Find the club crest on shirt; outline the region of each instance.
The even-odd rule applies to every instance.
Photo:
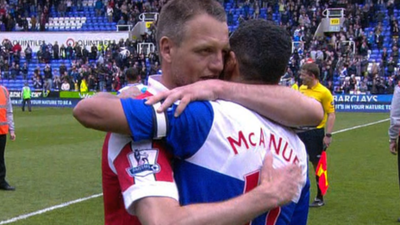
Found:
[[[157,173],[160,171],[160,167],[157,163],[158,154],[158,150],[156,149],[134,149],[133,152],[128,155],[128,159],[130,163],[131,167],[126,169],[127,173],[132,177],[144,177],[148,175]]]

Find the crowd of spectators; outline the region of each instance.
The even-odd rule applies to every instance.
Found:
[[[400,73],[398,68],[400,43],[398,39],[399,31],[395,10],[400,9],[400,1],[386,0],[359,1],[343,0],[321,0],[317,1],[301,0],[220,0],[221,4],[233,4],[227,12],[228,25],[240,24],[241,21],[262,17],[283,25],[293,37],[294,49],[284,80],[299,82],[299,69],[304,62],[311,59],[321,67],[321,82],[335,93],[368,93],[377,94],[392,93],[394,81]],[[60,89],[68,83],[70,90],[79,90],[82,80],[86,83],[89,90],[118,90],[125,83],[123,72],[127,67],[136,67],[141,71],[144,83],[148,74],[156,73],[159,68],[158,56],[154,51],[144,55],[138,52],[137,43],[127,40],[122,40],[117,43],[101,43],[97,46],[66,46],[55,43],[43,43],[35,57],[39,62],[48,64],[50,68],[40,68],[35,70],[34,76],[25,75],[27,65],[32,59],[32,49],[28,47],[24,50],[17,44],[3,43],[3,47],[0,51],[0,68],[4,73],[3,77],[12,79],[22,73],[24,78],[33,77],[34,88],[47,88]],[[134,25],[140,13],[149,11],[158,11],[167,0],[153,1],[109,1],[105,3],[100,0],[96,0],[94,6],[98,16],[106,16],[111,21],[116,22],[121,25]],[[3,24],[8,24],[9,17],[13,19],[23,18],[31,14],[48,16],[48,10],[52,7],[63,10],[64,5],[81,7],[82,1],[36,0],[37,7],[33,7],[31,0],[20,0],[17,6],[3,2],[0,7]],[[323,11],[329,8],[344,8],[344,23],[339,32],[321,36],[314,36],[318,26],[324,16]],[[68,71],[61,64],[60,68],[51,68],[52,59],[69,59],[71,67]],[[143,42],[154,42],[154,29],[148,34],[143,37]],[[390,40],[385,39],[385,22],[390,25]],[[375,48],[381,57],[377,59],[371,58],[371,53]],[[237,8],[243,11],[235,22],[234,12]],[[22,55],[26,58],[26,62],[23,66],[18,62]],[[266,15],[260,14],[261,9],[266,9]],[[54,77],[48,74],[56,74]],[[45,73],[46,69],[51,71]]]
[[[66,16],[73,9],[77,11],[83,11],[84,7],[82,2],[86,0],[6,0],[0,0],[0,31],[45,31],[52,11],[57,11],[59,16],[62,17]],[[129,25],[134,26],[139,19],[139,14],[146,12],[159,12],[163,4],[165,4],[166,0],[155,0],[141,1],[132,0],[134,1],[95,0],[93,6],[87,6],[95,8],[96,16],[101,17],[107,17],[108,22],[113,22],[119,25]]]
[[[137,47],[138,41],[123,40],[110,42],[101,42],[97,45],[87,46],[81,46],[77,43],[73,46],[56,43],[43,43],[35,53],[29,45],[24,50],[18,42],[14,44],[6,39],[0,44],[0,69],[1,79],[14,79],[21,78],[29,81],[34,89],[72,90],[77,91],[84,89],[90,91],[116,91],[126,84],[124,73],[127,68],[132,67],[137,68],[145,84],[148,74],[155,74],[160,70],[158,54],[145,48],[140,53]],[[110,6],[113,10],[112,20],[121,19],[135,23],[139,14],[148,11],[158,10],[166,1],[134,1],[130,2],[124,1],[109,1],[106,6],[99,0],[95,4],[96,12],[99,16],[108,15]],[[40,11],[41,8],[46,9],[53,7],[57,8],[64,4],[80,7],[81,1],[37,1],[38,8],[32,7],[36,11],[28,10],[23,3],[15,9],[15,5],[7,2],[0,3],[0,16],[7,25],[9,19],[19,18],[23,15],[28,15],[34,12],[40,15],[45,15],[48,19],[48,10]],[[154,29],[150,28],[149,33],[142,35],[142,42],[155,43],[154,36]],[[33,61],[38,67],[29,75],[28,67]],[[26,2],[33,4],[29,0],[19,2]],[[21,58],[26,60],[22,63]]]
[[[301,64],[310,59],[317,63],[321,70],[321,82],[334,93],[364,93],[381,94],[393,92],[394,79],[398,73],[398,56],[399,52],[398,31],[398,22],[394,14],[394,10],[400,8],[399,4],[395,5],[393,1],[367,1],[363,2],[351,1],[334,1],[324,2],[300,1],[296,2],[279,0],[280,23],[293,35],[295,43],[295,49],[284,79],[299,82],[298,73]],[[327,8],[337,8],[339,7],[345,8],[345,20],[340,32],[314,37],[315,32],[323,16],[322,12]],[[390,17],[390,33],[393,39],[390,41],[384,40],[384,31],[383,23]],[[375,63],[370,54],[374,48],[382,55],[382,59]],[[391,47],[390,53],[383,47],[385,42]],[[388,18],[385,13],[388,12]]]
[[[20,76],[25,80],[31,80],[32,88],[39,89],[68,90],[81,91],[82,85],[86,86],[85,90],[92,91],[117,91],[125,85],[125,70],[131,67],[136,68],[139,72],[143,81],[146,82],[148,74],[156,74],[160,69],[158,55],[154,52],[139,52],[137,48],[137,42],[122,39],[118,42],[105,43],[101,42],[97,45],[87,47],[78,45],[65,47],[64,45],[59,46],[57,42],[53,44],[44,42],[36,53],[36,57],[32,57],[32,50],[28,45],[22,52],[21,47],[18,43],[13,46],[10,42],[5,42],[0,51],[0,71],[2,75],[2,79],[15,79]],[[31,76],[28,76],[28,65],[35,59],[37,67]],[[26,59],[22,67],[19,67],[20,63],[21,55]],[[59,62],[57,68],[53,68],[54,62]],[[146,41],[153,41],[150,37]],[[40,69],[40,65],[46,65]]]

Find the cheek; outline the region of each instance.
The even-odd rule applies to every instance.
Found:
[[[200,60],[196,58],[193,59],[195,60],[187,61],[186,60],[185,68],[187,80],[196,81],[198,80],[201,75],[202,77],[202,75],[207,67],[207,63],[203,60]]]
[[[187,64],[186,64],[184,69],[183,71],[182,78],[185,82],[185,84],[189,84],[194,82],[198,80],[196,79],[197,75],[197,71],[195,62],[191,62]]]
[[[191,76],[193,76],[193,71],[190,65],[194,64],[192,63],[194,62],[188,62],[187,60],[183,59],[181,61],[174,63],[174,67],[172,71],[173,74],[172,74],[178,86],[182,86],[191,83]]]

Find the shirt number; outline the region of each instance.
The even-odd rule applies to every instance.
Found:
[[[259,183],[260,171],[256,170],[258,171],[255,171],[245,175],[244,180],[245,178],[245,182],[244,193],[246,193],[254,189],[258,184]],[[282,208],[278,207],[271,210],[267,213],[265,225],[275,225],[280,214]],[[246,225],[250,225],[253,223],[251,222],[247,223],[246,224]]]

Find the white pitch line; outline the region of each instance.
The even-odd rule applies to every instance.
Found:
[[[81,202],[102,196],[103,194],[101,193],[99,194],[91,195],[91,196],[64,203],[54,206],[47,208],[34,212],[27,214],[21,215],[17,217],[12,218],[8,220],[2,221],[0,221],[0,225],[11,223],[21,220],[26,219],[30,217],[38,215],[57,209],[65,207]],[[344,129],[333,132],[333,134],[341,133],[344,132],[356,129],[373,125],[385,122],[390,120],[389,117],[388,119],[378,120],[380,121],[373,122]]]
[[[360,128],[369,126],[385,122],[390,120],[390,118],[388,118],[386,119],[381,120],[374,122],[369,123],[362,125],[360,125],[344,129],[333,132],[331,133],[334,134],[340,133],[344,132]]]
[[[47,208],[34,212],[27,214],[21,215],[5,221],[1,221],[0,224],[1,225],[11,223],[28,218],[33,216],[38,215],[60,208],[66,207],[70,205],[85,201],[90,199],[99,197],[103,195],[102,193],[100,194],[98,194],[92,195],[88,197],[78,199],[68,202],[64,203],[54,206]]]

